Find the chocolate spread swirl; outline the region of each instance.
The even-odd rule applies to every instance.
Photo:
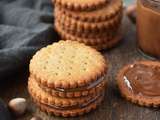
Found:
[[[129,89],[130,89],[136,94],[140,94],[152,97],[160,96],[160,67],[156,66],[150,66],[141,64],[137,64],[133,66],[127,70],[124,76],[125,80],[127,79],[129,81],[124,83],[128,83],[127,85]]]

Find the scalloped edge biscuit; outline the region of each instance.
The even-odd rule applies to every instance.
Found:
[[[116,46],[122,39],[122,35],[117,35],[111,40],[107,42],[109,43],[100,44],[92,46],[90,46],[100,51],[103,50],[110,49]]]
[[[74,98],[62,98],[53,96],[48,93],[44,91],[39,87],[37,82],[34,79],[30,78],[29,77],[28,86],[28,90],[31,96],[31,97],[40,102],[43,103],[51,105],[54,105],[60,107],[69,107],[73,106],[82,105],[88,103],[93,99],[100,95],[100,93],[96,93],[92,95],[84,97]],[[104,88],[103,91],[104,93]]]
[[[65,32],[61,29],[59,28],[61,27],[57,27],[55,26],[58,33],[61,37],[62,39],[67,40],[69,39],[73,41],[77,41],[81,43],[83,43],[92,47],[98,50],[110,49],[111,48],[115,46],[121,41],[122,37],[122,33],[119,32],[121,32],[121,28],[119,29],[117,34],[111,38],[107,36],[104,38],[103,38],[87,39],[74,36]]]
[[[97,80],[97,78],[99,78],[104,75],[107,70],[107,63],[104,57],[101,53],[90,47],[85,45],[85,44],[77,42],[78,41],[65,40],[67,41],[62,40],[61,41],[53,43],[53,44],[43,48],[36,53],[33,57],[30,62],[29,70],[36,79],[38,83],[43,85],[49,88],[59,88],[63,89],[76,88],[80,87],[85,86]],[[66,46],[68,50],[67,53],[63,54],[65,58],[68,52],[69,56],[72,52],[76,52],[71,49],[72,48],[74,48],[76,50],[86,52],[86,56],[88,53],[88,55],[91,54],[90,57],[93,55],[96,57],[99,62],[94,65],[96,66],[91,66],[91,68],[87,73],[83,72],[84,75],[79,76],[79,74],[74,74],[74,76],[69,76],[69,79],[67,76],[67,78],[63,76],[50,76],[50,72],[48,71],[47,73],[47,70],[51,70],[49,69],[45,70],[45,73],[43,73],[37,65],[38,59],[44,59],[44,57],[47,61],[47,56],[48,58],[51,54],[50,52],[52,48],[53,49],[64,52],[62,51],[66,49],[62,49],[60,48],[65,48]],[[69,60],[67,65],[72,65],[72,64]],[[84,57],[84,59],[88,60],[88,58]],[[41,60],[39,64],[43,64]],[[76,57],[80,57],[79,55]],[[64,74],[68,75],[67,73]],[[77,63],[78,62],[74,63],[77,64]],[[53,55],[53,50],[52,53]],[[96,68],[95,70],[93,69]],[[57,59],[59,59],[58,57]],[[72,59],[71,57],[70,59]],[[52,69],[54,69],[53,67]],[[72,72],[71,70],[70,72]],[[72,79],[73,78],[75,79]],[[59,80],[60,79],[62,80]]]
[[[123,75],[126,70],[128,70],[128,68],[131,68],[129,67],[135,64],[141,64],[150,65],[148,66],[153,65],[160,66],[160,62],[154,61],[145,60],[143,61],[139,61],[135,62],[132,64],[127,65],[120,69],[120,70],[117,75],[116,80],[117,78],[117,84],[122,96],[127,100],[133,103],[137,104],[141,106],[152,107],[159,107],[160,105],[160,97],[150,98],[149,98],[145,96],[141,96],[133,94],[128,88],[123,81]]]
[[[55,26],[55,28],[58,33],[62,38],[63,39],[67,40],[66,39],[68,40],[69,39],[73,41],[77,41],[81,43],[85,43],[87,45],[95,45],[100,44],[107,43],[113,39],[115,37],[113,36],[107,36],[107,35],[103,38],[104,37],[100,38],[91,38],[93,39],[89,38],[83,38],[76,36],[73,35],[66,32],[62,29],[60,27],[60,25],[59,27],[56,23]]]
[[[73,11],[61,8],[60,6],[55,6],[55,11],[59,10],[57,11],[61,11],[62,14],[66,14],[64,15],[71,17],[69,18],[74,18],[74,19],[86,22],[100,22],[105,21],[112,18],[122,9],[123,9],[123,7],[122,0],[110,0],[112,1],[108,1],[108,3],[103,7],[94,11]]]
[[[61,29],[60,28],[67,33],[78,37],[86,39],[87,38],[88,39],[101,39],[99,38],[104,39],[105,36],[106,38],[106,36],[110,38],[114,38],[112,37],[117,33],[118,29],[112,29],[114,30],[111,29],[102,31],[101,33],[101,31],[96,33],[90,32],[80,31],[76,30],[75,32],[75,30],[71,30],[67,28],[61,24],[57,21],[55,21],[54,25],[55,29],[59,29],[57,28]],[[97,41],[97,40],[93,40],[95,41]],[[59,31],[61,31],[60,29]],[[92,40],[90,40],[92,41],[94,41]]]
[[[72,0],[52,0],[53,4],[56,4],[54,5],[59,6],[65,9],[67,9],[77,11],[84,11],[95,10],[103,6],[107,3],[107,0],[87,0],[83,1],[79,0],[80,1]]]
[[[61,116],[66,117],[73,117],[82,115],[96,109],[102,102],[104,98],[104,96],[99,97],[95,102],[94,102],[87,106],[83,108],[76,109],[70,110],[59,110],[48,107],[44,105],[33,99],[33,100],[37,106],[39,108],[40,108],[41,111],[47,113],[49,115]]]
[[[42,89],[46,92],[52,95],[53,96],[65,98],[69,98],[84,97],[90,95],[94,95],[102,92],[105,88],[107,83],[106,80],[104,81],[101,83],[100,83],[92,88],[88,89],[87,88],[82,91],[67,92],[64,92],[56,91],[53,89],[47,88],[43,86],[39,85],[41,88]]]
[[[123,14],[122,11],[119,11],[113,18],[103,22],[92,23],[90,22],[84,22],[76,20],[72,18],[69,18],[69,17],[62,14],[57,11],[55,13],[55,21],[59,22],[62,25],[60,26],[64,26],[64,27],[69,29],[70,30],[76,31],[79,32],[94,32],[94,33],[98,31],[104,32],[102,31],[106,30],[110,30],[109,29],[113,30],[118,28],[120,26],[122,19]]]

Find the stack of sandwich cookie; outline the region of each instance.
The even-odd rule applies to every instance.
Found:
[[[43,48],[34,55],[30,63],[30,75],[28,85],[29,92],[33,100],[41,110],[46,112],[51,113],[57,116],[63,116],[65,117],[81,115],[90,111],[95,108],[100,104],[103,99],[106,85],[106,81],[104,77],[106,73],[107,69],[107,64],[103,56],[98,52],[94,49],[83,44],[75,41],[71,41],[67,40],[68,41],[60,41],[44,48]]]
[[[110,48],[116,45],[120,40],[122,36],[121,33],[121,29],[122,9],[122,1],[120,0],[109,0],[111,1],[104,0],[105,2],[100,1],[102,0],[92,0],[82,1],[76,2],[78,1],[62,0],[59,1],[66,3],[67,8],[66,6],[65,8],[64,5],[56,3],[60,0],[57,0],[57,1],[53,1],[55,4],[54,17],[55,15],[55,25],[54,23],[55,28],[61,37],[61,38],[65,39],[69,39],[75,41],[81,42],[91,46],[99,50]],[[73,8],[74,5],[80,6],[82,7],[77,7],[80,9],[76,9],[74,6]],[[94,3],[99,3],[97,2],[101,2],[104,4],[96,4]],[[88,9],[84,9],[86,8],[83,6],[88,6]],[[68,7],[71,6],[73,7]]]

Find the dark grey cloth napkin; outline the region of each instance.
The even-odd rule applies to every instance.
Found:
[[[0,99],[0,120],[14,120],[11,115],[5,103]]]
[[[40,48],[57,40],[57,35],[53,28],[53,7],[51,1],[52,0],[0,0],[0,82],[5,79],[1,79],[13,74],[18,71],[22,71],[20,70],[24,68],[24,66],[28,66],[29,61],[32,55]]]

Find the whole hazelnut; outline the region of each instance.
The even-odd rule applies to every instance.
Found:
[[[37,117],[33,117],[29,120],[43,120],[41,118],[36,116]]]
[[[22,98],[15,98],[11,100],[10,100],[8,105],[10,110],[12,111],[14,115],[19,116],[23,115],[25,113],[27,106],[27,104],[26,99]]]

